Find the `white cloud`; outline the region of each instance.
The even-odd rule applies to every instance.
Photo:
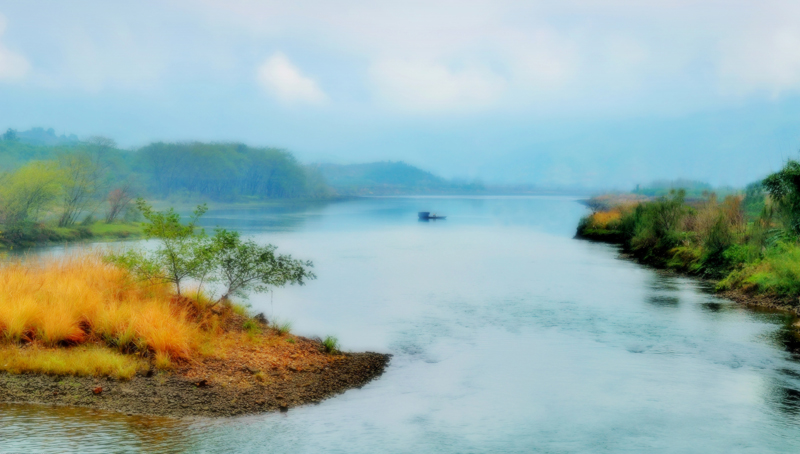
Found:
[[[795,26],[768,30],[753,30],[749,33],[743,33],[743,38],[725,44],[720,65],[720,72],[724,89],[735,92],[746,92],[752,90],[764,90],[776,95],[784,91],[800,89],[800,35]]]
[[[259,83],[270,93],[284,102],[322,103],[328,98],[314,80],[305,75],[281,53],[276,53],[259,66],[257,76]]]
[[[555,108],[613,110],[622,105],[638,105],[645,110],[680,104],[691,106],[723,100],[732,94],[800,90],[800,33],[795,25],[800,21],[800,4],[795,0],[770,0],[735,2],[720,0],[562,0],[434,0],[395,2],[300,0],[289,2],[274,0],[172,0],[201,13],[216,26],[239,26],[260,39],[293,39],[351,61],[364,62],[375,97],[406,109],[418,104],[419,109],[494,105],[498,102],[551,110]],[[470,62],[463,70],[451,63]]]
[[[22,79],[29,71],[30,65],[25,57],[8,49],[0,41],[0,81],[7,80],[15,80]],[[6,21],[4,16],[0,15],[0,38],[3,34],[6,26]]]
[[[407,110],[427,112],[460,109],[470,110],[491,105],[502,95],[506,84],[503,78],[483,68],[471,67],[459,70],[451,70],[445,65],[433,62],[394,60],[383,60],[374,64],[369,73],[380,97],[393,104]]]

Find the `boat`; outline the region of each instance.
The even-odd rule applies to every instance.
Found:
[[[428,212],[418,212],[418,216],[420,220],[442,220],[446,219],[447,216],[441,216],[434,213]]]

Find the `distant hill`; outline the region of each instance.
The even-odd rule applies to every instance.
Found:
[[[77,136],[73,134],[68,136],[63,134],[59,136],[55,134],[54,128],[45,129],[40,127],[29,129],[28,131],[16,132],[17,139],[23,143],[36,146],[49,146],[72,145],[78,144],[79,140]]]
[[[671,191],[681,189],[685,191],[687,199],[702,199],[713,193],[720,197],[724,197],[732,194],[741,193],[740,189],[727,186],[714,187],[705,182],[686,179],[676,179],[674,180],[660,180],[654,181],[647,185],[638,185],[632,192],[633,194],[650,197],[659,197],[667,195]]]
[[[474,183],[466,184],[453,182],[416,167],[403,162],[384,161],[372,163],[347,165],[327,164],[315,164],[311,166],[318,171],[328,184],[341,195],[384,195],[470,193],[480,192],[485,189],[482,184]]]

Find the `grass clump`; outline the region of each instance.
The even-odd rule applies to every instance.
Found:
[[[37,346],[23,347],[12,345],[0,346],[0,370],[12,373],[39,373],[52,375],[105,376],[126,380],[131,378],[140,370],[146,370],[148,366],[146,361],[136,356],[122,354],[101,346],[82,346],[67,348],[49,348]]]
[[[272,324],[271,328],[276,331],[280,335],[285,335],[291,332],[292,324],[290,321],[285,321],[281,322],[276,320]]]
[[[159,352],[155,354],[153,361],[153,365],[160,370],[170,370],[173,366],[171,359],[168,354]]]
[[[252,318],[248,318],[243,324],[243,328],[245,332],[252,335],[256,335],[262,332],[261,328],[261,324],[256,320]]]
[[[322,342],[323,349],[327,353],[335,353],[339,351],[339,342],[337,338],[333,336],[327,336]]]

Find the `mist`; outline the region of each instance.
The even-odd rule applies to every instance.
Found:
[[[21,131],[34,127],[54,128],[58,133],[111,137],[123,148],[135,149],[156,141],[242,142],[257,147],[288,149],[304,163],[352,164],[379,161],[404,161],[445,177],[494,184],[523,184],[546,188],[625,189],[657,179],[686,178],[740,187],[773,172],[798,152],[800,114],[800,34],[794,25],[800,17],[800,6],[784,1],[729,3],[649,2],[647,9],[635,2],[566,2],[557,7],[547,2],[427,2],[402,5],[372,5],[355,2],[235,2],[196,1],[140,2],[136,6],[89,2],[0,2],[0,125]]]

